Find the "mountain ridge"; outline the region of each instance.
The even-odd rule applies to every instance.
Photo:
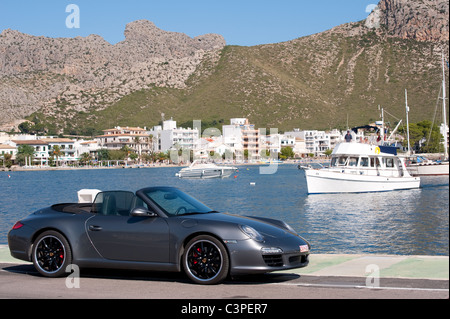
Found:
[[[213,34],[192,38],[182,34],[160,30],[150,21],[138,20],[125,27],[125,40],[113,46],[95,34],[81,39],[62,39],[63,44],[51,44],[57,40],[44,38],[47,55],[34,54],[8,61],[0,57],[0,109],[4,113],[6,103],[9,117],[20,121],[25,117],[43,124],[52,132],[81,133],[88,128],[106,128],[118,125],[149,126],[158,124],[162,112],[183,123],[198,119],[220,122],[232,117],[247,117],[260,127],[277,127],[284,130],[296,127],[326,129],[345,125],[347,121],[359,125],[378,118],[377,104],[390,108],[401,117],[404,112],[404,88],[410,90],[411,120],[428,119],[435,104],[441,79],[440,56],[442,50],[448,53],[448,18],[448,0],[424,0],[411,3],[404,0],[382,0],[366,20],[341,25],[321,33],[284,42],[250,47],[227,46],[222,36]],[[28,38],[10,30],[0,33],[0,52],[25,50],[27,54],[42,38],[29,36],[27,46],[22,42]],[[71,52],[67,47],[75,43],[81,43],[77,52]],[[11,48],[5,47],[5,38],[10,40]],[[147,39],[159,39],[154,44]]]
[[[165,31],[158,28],[151,22],[146,20],[139,20],[127,24],[124,33],[126,39],[112,46],[99,35],[91,35],[87,37],[61,38],[36,37],[8,29],[0,32],[0,108],[4,116],[0,120],[0,124],[29,115],[37,110],[51,116],[56,115],[62,107],[67,111],[80,112],[103,109],[130,93],[148,86],[149,84],[166,87],[183,88],[187,79],[207,52],[222,48],[226,43],[222,36],[209,34],[193,38],[181,33]]]

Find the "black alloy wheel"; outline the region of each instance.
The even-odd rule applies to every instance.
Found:
[[[72,255],[69,243],[67,242],[66,238],[56,231],[48,231],[41,234],[34,243],[32,257],[33,263],[38,272],[47,277],[60,277],[66,273],[66,267],[72,263]]]
[[[193,282],[200,284],[217,284],[223,281],[227,277],[229,268],[229,258],[226,249],[222,243],[212,236],[203,235],[194,238],[186,245],[186,249],[183,258],[183,263],[186,274]]]

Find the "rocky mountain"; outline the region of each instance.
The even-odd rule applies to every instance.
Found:
[[[250,47],[226,46],[223,37],[211,34],[193,38],[180,33],[168,32],[159,29],[150,21],[136,21],[126,26],[124,41],[113,46],[95,34],[85,38],[57,39],[29,36],[13,30],[4,30],[0,37],[0,123],[19,122],[31,114],[34,121],[39,121],[53,132],[83,133],[87,129],[111,127],[115,125],[149,126],[158,124],[161,113],[174,117],[180,123],[199,119],[220,123],[231,117],[249,117],[251,121],[261,127],[276,127],[282,130],[295,127],[324,129],[351,124],[360,125],[379,118],[377,106],[382,105],[401,118],[404,111],[404,89],[408,88],[412,120],[430,119],[434,110],[441,80],[440,56],[443,49],[448,57],[449,31],[449,0],[382,0],[366,20],[342,25],[325,32],[281,43]]]
[[[406,39],[413,39],[419,41],[448,41],[449,37],[449,21],[448,17],[449,11],[449,1],[423,0],[414,1],[406,0],[382,0],[371,14],[366,21],[366,27],[373,28],[384,27],[391,36]]]
[[[78,112],[88,112],[94,109],[98,111],[117,101],[128,94],[151,85],[184,89],[186,80],[195,70],[197,66],[208,53],[219,50],[225,46],[225,41],[221,35],[209,34],[193,38],[184,34],[160,30],[151,21],[141,20],[127,24],[125,31],[125,40],[112,46],[100,36],[92,35],[85,38],[52,38],[31,36],[9,29],[0,33],[0,109],[1,113],[0,124],[20,120],[38,110],[49,116],[64,120]]]

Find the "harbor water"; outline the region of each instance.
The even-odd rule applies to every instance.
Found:
[[[437,177],[422,177],[421,189],[374,193],[307,195],[304,172],[295,165],[284,164],[278,166],[275,174],[260,174],[260,166],[240,166],[237,173],[226,179],[194,180],[180,179],[174,176],[181,168],[142,168],[0,172],[0,244],[7,244],[7,234],[15,222],[36,210],[57,203],[77,201],[77,191],[81,189],[120,190],[128,190],[135,191],[146,186],[174,186],[194,196],[214,210],[242,215],[250,215],[281,219],[289,224],[301,235],[311,243],[313,253],[317,253],[419,255],[449,255],[449,176]]]

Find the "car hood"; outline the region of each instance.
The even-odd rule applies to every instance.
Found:
[[[227,213],[210,213],[206,214],[199,214],[187,216],[182,216],[187,218],[194,219],[200,222],[201,221],[220,222],[233,224],[240,225],[245,225],[249,226],[260,232],[264,237],[280,238],[293,236],[300,237],[286,228],[282,227],[282,222],[273,219],[273,224],[270,219],[259,220],[258,217],[247,216],[243,216]],[[278,221],[279,225],[276,225]]]

